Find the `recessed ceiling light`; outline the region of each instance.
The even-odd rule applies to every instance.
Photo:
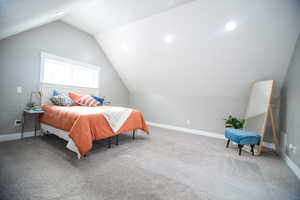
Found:
[[[231,31],[235,30],[237,26],[236,22],[232,21],[230,21],[226,23],[225,26],[225,30],[227,31]]]
[[[129,52],[129,48],[125,46],[124,45],[123,49],[125,52]]]
[[[174,39],[175,38],[171,35],[166,35],[164,38],[165,43],[172,43]]]
[[[63,11],[61,12],[59,12],[55,13],[55,16],[61,16],[65,14],[65,12]]]

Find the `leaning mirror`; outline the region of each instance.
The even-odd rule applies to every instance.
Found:
[[[261,140],[259,148],[259,153],[261,153],[262,149],[265,131],[268,117],[269,116],[272,121],[273,135],[275,138],[273,139],[277,149],[277,138],[275,128],[272,111],[271,102],[272,94],[274,86],[274,80],[268,80],[264,81],[258,81],[253,84],[246,113],[244,130],[251,132],[257,133],[261,134]]]

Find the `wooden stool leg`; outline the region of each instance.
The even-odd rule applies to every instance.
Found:
[[[239,155],[241,155],[241,153],[243,146],[242,144],[238,144],[239,151]]]
[[[226,149],[227,147],[228,149],[230,142],[229,138],[226,145]]]
[[[254,148],[255,144],[251,144],[250,147],[251,145],[251,152],[254,157]]]

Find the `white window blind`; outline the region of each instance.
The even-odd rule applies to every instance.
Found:
[[[88,64],[82,63],[65,58],[45,53],[41,53],[41,82],[44,83],[75,86],[90,88],[99,88],[100,67],[95,66]]]

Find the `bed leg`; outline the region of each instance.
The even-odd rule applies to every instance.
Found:
[[[109,137],[108,140],[108,148],[111,148],[111,137]]]
[[[135,131],[137,130],[133,130],[133,132],[132,139],[135,140]]]
[[[118,145],[119,145],[119,137],[118,139],[119,135],[116,135],[116,139],[115,144]]]

